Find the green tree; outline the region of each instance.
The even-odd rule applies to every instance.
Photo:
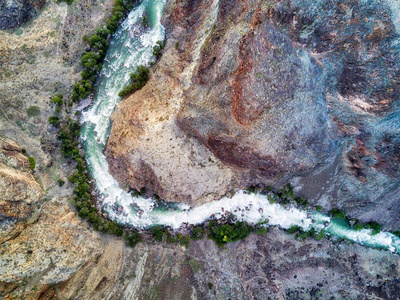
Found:
[[[60,122],[59,118],[55,116],[51,116],[48,121],[49,121],[50,124],[57,128],[61,127],[60,126]]]
[[[34,157],[28,157],[28,159],[30,166],[31,170],[34,170],[35,169],[36,163]]]

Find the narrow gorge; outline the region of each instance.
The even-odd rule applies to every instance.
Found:
[[[55,110],[46,107],[46,99],[58,93],[69,94],[73,81],[80,78],[79,60],[85,47],[81,36],[91,34],[90,23],[101,24],[111,12],[112,2],[83,2],[76,0],[71,4],[48,2],[37,16],[19,29],[1,31],[2,72],[0,86],[3,122],[0,128],[2,135],[0,187],[4,192],[0,204],[1,229],[0,242],[0,298],[13,299],[229,299],[398,299],[400,274],[399,201],[399,56],[400,4],[395,1],[314,1],[140,0],[109,40],[109,47],[94,86],[93,95],[77,104],[65,102],[67,117],[80,120],[82,147],[99,213],[127,228],[137,228],[146,237],[134,248],[127,247],[120,238],[99,232],[75,215],[73,182],[66,182],[75,165],[59,155],[55,127],[43,123]],[[258,228],[269,228],[261,234],[252,233],[245,239],[218,247],[211,240],[194,238],[184,247],[164,240],[159,242],[149,239],[149,228],[160,225],[178,236],[206,226],[210,220],[223,224],[243,221]],[[149,80],[144,87],[122,100],[117,93],[130,82],[130,75],[140,64],[150,68]],[[153,48],[159,40],[165,43],[161,58],[155,57]],[[17,81],[27,102],[23,104],[14,98]],[[25,71],[17,69],[16,61],[21,61]],[[312,231],[315,238],[300,235]],[[22,82],[35,76],[40,81]]]

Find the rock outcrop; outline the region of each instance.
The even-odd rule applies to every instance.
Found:
[[[19,27],[21,25],[37,14],[37,13],[42,7],[46,2],[45,0],[14,0],[10,1],[4,0],[0,0],[0,29],[6,29]]]
[[[14,141],[5,138],[2,138],[0,142],[0,219],[12,219],[20,221],[25,219],[36,209],[35,204],[39,203],[45,193],[33,176],[28,159],[25,155],[22,154],[22,148],[18,146]]]
[[[119,181],[120,185],[127,189],[133,188],[140,189],[145,186],[150,194],[158,194],[161,198],[171,201],[178,201],[198,204],[215,199],[233,189],[239,176],[235,175],[236,171],[224,165],[210,150],[203,146],[199,140],[189,135],[177,125],[176,118],[183,100],[184,87],[182,81],[190,85],[192,69],[196,67],[196,62],[190,62],[191,57],[188,53],[193,50],[194,55],[199,55],[203,44],[207,37],[207,31],[211,31],[216,17],[215,12],[218,8],[216,3],[187,3],[170,1],[166,5],[164,19],[172,24],[169,30],[174,30],[168,34],[175,37],[167,40],[167,50],[157,65],[151,80],[139,91],[121,103],[112,117],[113,127],[108,143],[107,150],[111,174]],[[179,39],[179,48],[174,46]],[[187,41],[180,41],[186,35]]]
[[[167,43],[163,56],[156,66],[149,82],[143,89],[121,102],[112,117],[113,125],[107,149],[110,171],[125,189],[143,187],[169,201],[183,201],[195,205],[217,198],[233,190],[252,185],[279,185],[288,180],[295,186],[297,192],[327,210],[335,207],[344,208],[349,215],[366,222],[373,220],[385,224],[388,229],[399,228],[400,205],[395,199],[399,199],[399,141],[398,137],[399,117],[397,105],[400,64],[398,5],[391,1],[371,1],[367,3],[352,0],[327,2],[321,1],[238,1],[223,0],[210,2],[206,6],[200,1],[168,1],[164,21],[167,31]]]
[[[40,293],[42,289],[46,289],[50,286],[64,281],[68,279],[87,262],[95,260],[103,251],[98,234],[93,232],[83,224],[79,217],[58,199],[54,199],[50,202],[47,202],[42,206],[40,218],[21,232],[11,238],[0,243],[0,297],[3,297],[18,287],[21,294],[18,298],[29,299],[37,299],[33,295]]]

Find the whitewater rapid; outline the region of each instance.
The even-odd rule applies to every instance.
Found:
[[[300,210],[290,205],[285,207],[276,203],[271,204],[265,195],[257,194],[247,194],[243,191],[239,191],[231,198],[225,198],[192,208],[185,204],[161,204],[153,199],[141,197],[134,197],[119,187],[117,181],[108,173],[108,163],[103,152],[105,148],[110,130],[110,116],[121,99],[117,93],[128,84],[130,79],[129,74],[135,70],[138,65],[149,65],[154,62],[153,47],[158,40],[164,40],[165,30],[161,23],[164,1],[160,0],[143,0],[141,4],[131,12],[112,38],[102,69],[97,81],[95,95],[91,106],[83,112],[81,120],[82,126],[81,137],[89,170],[98,190],[102,195],[103,208],[110,218],[120,223],[142,228],[154,225],[161,225],[170,226],[175,229],[180,227],[183,223],[192,224],[200,224],[212,216],[218,219],[226,215],[227,211],[238,219],[254,224],[268,220],[268,225],[275,225],[285,229],[295,224],[308,231],[312,226],[318,231],[324,228],[328,234],[341,238],[345,238],[364,245],[386,249],[393,251],[400,251],[400,240],[392,234],[384,232],[372,236],[370,230],[355,231],[347,226],[318,212],[309,212]],[[142,17],[146,14],[150,23],[148,29],[142,26]]]

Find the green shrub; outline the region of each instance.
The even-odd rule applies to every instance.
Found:
[[[130,74],[131,82],[131,83],[122,90],[120,91],[118,95],[123,98],[142,88],[147,82],[149,77],[149,69],[141,65],[139,66],[138,66],[135,72]]]
[[[189,247],[189,243],[190,241],[189,236],[182,236],[180,240],[180,245],[185,246],[187,248]]]
[[[364,227],[362,223],[361,222],[357,222],[353,227],[354,230],[358,231],[364,229]]]
[[[97,50],[109,48],[105,37],[100,36],[96,34],[94,34],[89,38],[89,42],[90,46],[97,49]],[[96,61],[99,60],[100,56],[99,54],[95,56]]]
[[[166,227],[162,226],[155,226],[150,229],[150,232],[155,240],[160,242],[166,240],[166,239],[169,235],[169,233]]]
[[[288,230],[287,228],[287,233],[289,234],[293,234],[297,232],[301,231],[301,227],[297,225],[292,225]]]
[[[346,215],[344,211],[343,210],[339,210],[335,208],[328,213],[330,214],[332,218],[339,218],[346,219]]]
[[[272,204],[273,204],[277,202],[278,200],[278,196],[276,194],[270,195],[270,193],[267,197],[267,198],[271,205]]]
[[[50,124],[57,128],[61,127],[60,126],[60,122],[59,118],[55,116],[51,116],[48,121]]]
[[[304,206],[308,206],[309,204],[309,203],[305,197],[297,197],[296,199],[295,197],[295,202],[299,205]]]
[[[67,5],[71,5],[73,2],[73,0],[58,0],[58,2],[65,2]]]
[[[191,236],[190,237],[194,240],[198,240],[203,238],[205,233],[204,229],[200,226],[197,226],[193,228],[191,232]]]
[[[277,192],[278,196],[282,199],[284,203],[294,199],[295,196],[294,193],[292,185],[289,183],[287,183],[282,189]]]
[[[255,232],[256,234],[261,236],[262,235],[266,234],[268,232],[268,228],[264,226],[257,226],[255,230]]]
[[[317,206],[316,209],[317,211],[321,212],[322,210],[322,206]]]
[[[73,88],[71,96],[71,98],[73,102],[77,102],[81,99],[84,99],[88,97],[93,87],[92,84],[92,80],[83,79],[82,80],[73,84]],[[89,61],[88,63],[89,65],[93,62]],[[95,64],[96,68],[98,68],[98,64]],[[90,71],[86,71],[89,72],[95,72],[92,70]]]
[[[369,222],[365,227],[365,228],[370,229],[372,229],[372,235],[376,235],[377,234],[381,231],[381,227],[383,227],[381,225],[375,222]]]
[[[400,231],[396,230],[397,231],[392,231],[391,233],[398,237],[400,237]]]
[[[40,115],[40,108],[37,106],[30,106],[26,111],[27,115],[30,117],[35,117]]]
[[[148,17],[145,15],[143,15],[142,18],[142,26],[144,27],[148,27]]]
[[[253,186],[249,186],[246,190],[247,194],[254,194],[258,192],[259,192],[260,188],[259,190],[259,187]]]
[[[292,234],[296,233],[295,235],[296,239],[303,240],[310,236],[311,237],[315,236],[316,235],[316,231],[314,227],[310,227],[312,228],[308,231],[303,231],[303,230],[300,226],[296,225],[292,225],[287,231],[288,234]]]
[[[315,238],[316,240],[320,240],[324,238],[326,238],[326,233],[325,229],[321,229],[316,235],[315,233]]]
[[[129,246],[133,248],[138,242],[142,241],[142,239],[140,235],[136,230],[132,229],[131,232],[126,232],[124,236],[124,238]]]
[[[62,106],[63,104],[63,95],[60,95],[53,97],[52,100],[53,103],[59,106]]]
[[[35,169],[36,163],[34,157],[28,157],[28,159],[30,166],[31,170],[34,170]]]
[[[161,41],[157,41],[155,46],[153,48],[153,55],[157,58],[155,59],[159,59],[162,53],[162,51],[164,48],[164,43]]]
[[[308,236],[308,232],[300,231],[296,233],[295,238],[301,241],[305,240],[309,235]]]
[[[57,181],[59,186],[61,187],[62,186],[65,184],[65,181],[61,179],[57,179],[59,180]]]
[[[273,190],[272,187],[268,186],[264,188],[260,193],[264,195],[268,194],[269,192]]]
[[[226,243],[231,242],[237,241],[245,238],[251,233],[251,229],[246,222],[239,222],[222,225],[217,224],[215,221],[211,221],[207,226],[210,232],[208,237],[211,239],[220,247],[224,246]]]

